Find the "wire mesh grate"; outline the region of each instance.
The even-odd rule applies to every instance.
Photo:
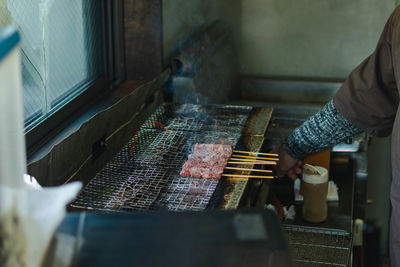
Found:
[[[151,208],[158,197],[162,189],[171,179],[171,171],[160,168],[156,168],[153,166],[149,168],[142,170],[135,169],[133,173],[122,183],[113,198],[109,200],[105,206],[106,209],[129,210],[147,210]]]
[[[192,149],[196,143],[220,143],[235,146],[240,137],[240,133],[214,132],[199,132],[177,131],[165,130],[167,131],[159,131],[157,135],[149,145],[144,150],[139,153],[135,151],[136,147],[133,142],[130,151],[132,151],[135,158],[135,162],[140,165],[154,165],[167,166],[179,169],[187,158],[188,154],[192,153]],[[140,132],[149,132],[145,129]],[[150,133],[154,135],[154,130]]]
[[[200,210],[204,210],[207,206],[218,184],[219,180],[215,179],[204,179],[188,178],[184,177],[176,176],[162,191],[155,205],[157,207],[175,211],[194,210],[192,211]]]
[[[208,105],[186,104],[168,104],[163,106],[164,108],[169,106],[170,110],[174,111],[175,114],[191,114],[195,113],[200,114],[204,114],[205,117],[216,117],[220,116],[235,117],[242,115],[247,116],[253,107],[248,106],[226,105]]]
[[[165,209],[178,211],[183,210],[205,210],[219,183],[218,179],[200,179],[181,177],[179,173],[181,167],[196,143],[226,144],[235,146],[240,137],[240,126],[234,125],[239,131],[226,130],[230,127],[221,128],[211,131],[189,131],[193,129],[206,129],[202,127],[198,128],[192,127],[187,130],[185,124],[179,124],[176,116],[182,115],[203,118],[202,124],[211,118],[221,118],[228,115],[233,120],[238,118],[245,119],[251,108],[247,107],[223,106],[212,106],[208,107],[186,104],[182,105],[170,104],[161,106],[153,117],[162,113],[168,120],[175,130],[167,129],[141,127],[122,149],[89,183],[71,206],[77,208],[108,211],[121,211],[159,209]],[[181,126],[184,130],[178,130]]]
[[[190,210],[204,210],[206,207],[218,183],[218,179],[197,179],[181,177],[177,170],[168,169],[157,166],[148,166],[150,167],[139,169],[132,169],[130,173],[116,175],[116,173],[110,173],[109,168],[105,168],[89,183],[78,197],[71,205],[72,207],[93,210],[116,211],[149,210],[150,209],[165,209],[177,211]]]
[[[290,247],[291,245],[293,256],[298,266],[348,266],[351,250],[351,237],[344,232],[340,231],[318,229],[300,226],[285,226],[286,233]]]
[[[159,107],[155,113],[144,123],[144,128],[158,129],[162,129],[190,131],[219,131],[240,132],[246,121],[251,110],[251,107],[225,106],[205,106],[190,104],[176,105],[178,104],[166,104]]]
[[[118,166],[115,168],[109,164],[103,170],[96,175],[83,190],[75,201],[71,205],[72,207],[99,210],[115,210],[136,209],[148,209],[157,197],[157,194],[166,183],[165,177],[168,173],[167,170],[160,168],[139,169],[130,167],[122,168]]]

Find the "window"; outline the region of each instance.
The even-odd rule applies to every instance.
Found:
[[[91,88],[99,79],[106,77],[108,82],[112,78],[107,76],[105,47],[107,18],[105,10],[108,1],[90,0],[0,0],[0,26],[14,24],[18,29],[21,36],[23,85],[24,99],[24,112],[26,131],[29,132],[58,112]]]

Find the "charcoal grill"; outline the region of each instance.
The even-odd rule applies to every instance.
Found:
[[[225,209],[236,208],[247,185],[247,181],[231,181],[222,183],[217,179],[196,179],[179,176],[180,169],[196,143],[217,143],[226,144],[257,152],[261,145],[256,142],[251,143],[252,138],[243,136],[251,129],[251,125],[260,124],[260,120],[253,122],[252,116],[254,109],[250,107],[217,105],[211,106],[205,106],[186,104],[166,104],[159,107],[156,111],[142,126],[122,149],[85,187],[81,193],[71,206],[80,209],[106,211],[110,212],[121,211],[163,209],[178,211],[191,210],[199,211],[206,209],[210,202],[211,198],[223,198],[222,204],[219,208]],[[271,110],[267,109],[267,116],[263,119],[265,131]]]

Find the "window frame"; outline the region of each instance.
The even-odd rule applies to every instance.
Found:
[[[103,5],[102,9],[103,17],[103,35],[104,49],[103,53],[104,61],[104,73],[91,83],[87,84],[85,89],[83,90],[69,102],[59,109],[46,114],[46,118],[37,125],[31,128],[25,128],[26,145],[28,157],[36,151],[69,124],[75,120],[86,110],[102,97],[111,91],[114,87],[125,79],[126,73],[125,69],[124,38],[124,7],[123,0],[103,0]]]

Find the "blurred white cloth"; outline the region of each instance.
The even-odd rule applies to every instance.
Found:
[[[79,182],[72,183],[56,187],[40,188],[40,184],[34,185],[27,185],[20,188],[16,188],[0,185],[0,218],[4,223],[13,213],[18,219],[19,223],[14,223],[11,229],[22,232],[21,240],[14,240],[11,242],[16,242],[23,243],[23,248],[19,253],[24,257],[23,262],[25,262],[26,266],[39,267],[47,250],[52,237],[56,229],[63,219],[66,213],[66,205],[74,199],[83,185]],[[15,253],[11,249],[9,253]],[[15,236],[13,232],[11,239]],[[28,181],[31,178],[27,177]]]
[[[284,216],[283,220],[292,220],[294,219],[296,214],[295,210],[295,206],[293,205],[292,205],[288,207],[287,206],[283,206]],[[265,208],[272,211],[276,214],[278,215],[278,213],[275,206],[271,204],[269,204],[265,206]]]
[[[338,188],[334,181],[330,180],[328,184],[328,190],[327,197],[327,201],[338,201],[339,199],[338,192]],[[301,181],[298,177],[294,182],[294,189],[295,197],[295,201],[303,201],[303,197],[300,193],[300,187]]]
[[[27,174],[24,174],[24,180],[25,184],[26,184],[32,188],[35,189],[42,189],[42,187],[37,181],[34,177]]]
[[[285,220],[294,220],[295,218],[296,213],[295,211],[295,207],[296,206],[292,205],[288,207],[285,206],[284,209],[284,214]]]

